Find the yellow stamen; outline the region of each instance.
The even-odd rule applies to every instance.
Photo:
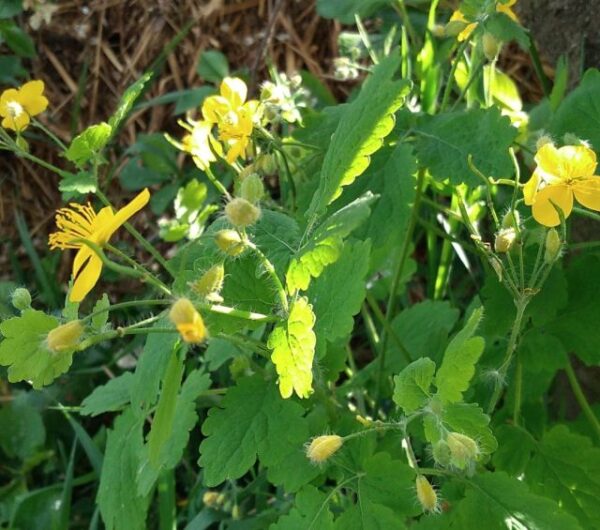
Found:
[[[50,249],[54,249],[58,248],[63,249],[77,249],[81,247],[82,243],[75,243],[74,241],[80,239],[90,239],[94,229],[94,222],[96,218],[96,214],[90,204],[84,205],[72,203],[68,207],[57,210],[56,223],[58,231],[53,233],[49,236],[49,243]]]

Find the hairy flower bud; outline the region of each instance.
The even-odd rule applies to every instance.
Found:
[[[229,229],[225,229],[216,233],[215,240],[218,247],[224,252],[230,256],[234,257],[239,255],[245,250],[245,245],[243,240],[237,231]]]
[[[449,37],[456,37],[467,27],[467,23],[459,20],[452,20],[445,25],[444,30],[445,34]]]
[[[179,298],[173,305],[169,313],[169,317],[171,321],[176,327],[185,342],[192,343],[201,343],[206,339],[207,333],[204,321],[189,299],[185,298]]]
[[[485,32],[482,38],[482,45],[484,54],[489,61],[493,61],[497,57],[500,52],[502,47],[502,43],[495,37],[491,33]]]
[[[11,301],[14,308],[20,310],[24,310],[28,309],[31,305],[32,298],[30,292],[25,288],[16,288],[12,294]]]
[[[225,500],[224,495],[216,491],[208,490],[203,495],[202,500],[204,505],[211,508],[217,508],[223,504]]]
[[[255,223],[259,218],[261,213],[260,208],[243,198],[233,198],[225,207],[225,215],[231,224],[237,227],[246,227]]]
[[[277,162],[275,155],[271,154],[264,154],[259,157],[256,163],[257,168],[264,174],[268,176],[273,175],[276,173],[278,167]]]
[[[463,470],[476,461],[479,455],[479,448],[475,440],[466,435],[452,431],[446,438],[446,442],[450,451],[451,460],[451,464],[457,468]]]
[[[434,444],[433,443],[432,450],[433,458],[437,464],[445,467],[451,464],[451,454],[450,449],[446,441],[440,440]]]
[[[261,178],[256,173],[252,173],[242,180],[240,191],[241,197],[252,204],[258,203],[264,195],[264,186]]]
[[[438,511],[438,498],[434,488],[425,476],[419,474],[416,479],[416,489],[417,497],[424,511],[433,512]]]
[[[79,320],[75,320],[59,326],[53,329],[48,333],[46,341],[48,347],[51,351],[56,353],[72,349],[76,347],[84,331],[84,327]]]
[[[307,456],[311,461],[313,463],[322,463],[331,457],[334,453],[338,451],[343,444],[343,438],[337,435],[323,435],[313,439],[308,447],[306,451]]]
[[[552,228],[547,231],[545,242],[545,247],[544,260],[546,264],[550,264],[554,262],[560,255],[562,244],[560,237],[557,230]]]
[[[198,295],[210,301],[223,301],[219,294],[223,286],[224,276],[225,273],[223,264],[217,264],[207,270],[203,274],[198,280],[189,283],[190,288]]]
[[[502,228],[513,228],[515,229],[520,226],[521,221],[519,212],[516,210],[509,210],[503,217],[501,222]]]
[[[516,230],[513,228],[502,228],[496,235],[494,243],[494,248],[497,253],[505,253],[509,251],[512,247],[515,241],[516,237]]]

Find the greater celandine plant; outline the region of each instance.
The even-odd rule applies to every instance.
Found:
[[[183,137],[165,136],[171,145],[192,158],[198,179],[206,179],[216,190],[215,213],[200,236],[166,253],[152,244],[154,223],[140,223],[141,233],[128,222],[145,214],[154,190],[146,188],[119,209],[102,192],[108,147],[151,78],[147,74],[128,90],[110,120],[88,127],[66,147],[38,118],[48,107],[42,80],[5,90],[0,97],[0,147],[58,174],[69,203],[56,212],[56,231],[49,235],[50,249],[75,252],[64,311],[56,315],[35,308],[28,290],[16,289],[11,300],[18,314],[1,322],[0,360],[11,383],[25,382],[39,390],[69,372],[74,356],[108,341],[126,341],[129,335],[148,335],[133,372],[125,371],[87,396],[78,412],[84,416],[119,411],[107,438],[96,500],[107,529],[147,529],[151,497],[158,495],[160,525],[174,524],[175,493],[186,497],[187,517],[209,517],[226,525],[244,519],[254,528],[518,528],[572,529],[597,527],[600,517],[595,501],[600,485],[597,476],[585,476],[600,452],[581,431],[600,438],[600,427],[565,352],[573,351],[589,364],[598,363],[595,338],[588,343],[572,337],[589,316],[571,316],[581,302],[596,316],[599,308],[578,283],[578,270],[565,276],[560,259],[569,248],[569,220],[574,212],[599,221],[600,187],[594,143],[578,138],[578,124],[564,118],[578,92],[565,99],[549,93],[555,115],[547,123],[556,140],[529,127],[519,99],[505,104],[515,85],[496,65],[504,41],[515,39],[524,46],[533,46],[513,10],[515,1],[467,0],[449,18],[431,1],[425,31],[417,33],[404,1],[396,2],[398,20],[392,34],[372,40],[357,16],[358,35],[368,53],[370,74],[350,102],[313,111],[293,107],[300,80],[280,86],[287,77],[265,82],[259,99],[252,99],[243,79],[225,75],[215,92],[181,122]],[[559,421],[539,428],[528,408],[542,406],[526,389],[537,370],[544,373],[543,395],[559,367],[564,368],[589,426],[572,431]],[[190,430],[201,424],[199,474],[193,493],[174,486],[177,464],[189,457]],[[145,284],[144,297],[112,301],[99,289],[104,271]],[[427,250],[426,276],[431,299],[411,306],[405,292],[416,271],[414,246]],[[67,162],[60,168],[31,154],[26,133],[34,127],[56,145]],[[472,279],[485,278],[484,289],[460,288],[464,315],[441,298],[453,290],[459,261]],[[141,262],[114,243],[125,230],[153,263]],[[110,313],[136,307],[150,315],[127,325],[113,324]],[[561,349],[550,377],[537,359],[549,346]],[[359,362],[357,344],[366,344],[373,357]],[[552,298],[569,281],[569,300]],[[600,95],[600,73],[586,79]],[[479,269],[469,256],[481,257]],[[553,487],[543,488],[550,474]]]

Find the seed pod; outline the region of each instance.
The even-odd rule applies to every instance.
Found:
[[[479,448],[475,440],[466,435],[452,431],[446,438],[446,442],[450,451],[451,459],[451,464],[457,468],[463,470],[474,463],[477,459],[480,453]]]
[[[425,476],[418,475],[416,479],[416,489],[417,497],[424,511],[433,512],[438,511],[438,498],[434,488]]]
[[[331,457],[334,453],[338,451],[343,444],[343,438],[337,435],[323,435],[313,439],[306,451],[308,457],[312,463],[322,463]]]
[[[516,239],[516,232],[514,228],[502,228],[496,235],[494,243],[494,248],[497,253],[505,253],[509,251],[512,247]]]
[[[217,301],[221,301],[222,299],[219,294],[223,286],[224,274],[225,273],[223,264],[217,264],[205,271],[201,277],[194,282],[190,282],[190,286],[193,291],[200,296],[207,299]]]
[[[216,243],[219,248],[228,255],[234,257],[239,255],[244,251],[245,247],[244,242],[237,231],[229,229],[225,229],[216,233],[215,238]]]
[[[84,327],[79,320],[75,320],[59,326],[53,329],[48,333],[46,341],[48,347],[50,351],[57,353],[68,350],[74,349],[77,345],[84,331]]]
[[[546,264],[550,264],[554,262],[560,255],[562,244],[560,237],[556,229],[552,228],[547,231],[545,242],[545,247],[544,260]]]
[[[25,310],[30,308],[32,299],[29,291],[25,288],[16,288],[12,294],[11,301],[14,308],[20,310]]]
[[[482,45],[484,54],[489,61],[493,61],[497,57],[501,50],[502,46],[502,42],[500,41],[490,33],[486,32],[482,38]]]
[[[207,331],[204,322],[202,318],[189,299],[185,298],[179,298],[173,305],[169,313],[169,318],[176,327],[185,342],[194,344],[203,342],[207,336]]]
[[[244,178],[241,184],[241,197],[252,204],[257,204],[261,200],[264,195],[264,186],[261,178],[255,173],[253,173]]]
[[[233,198],[225,207],[225,214],[230,223],[236,227],[242,228],[254,224],[259,218],[261,213],[260,208],[254,205],[244,198]]]

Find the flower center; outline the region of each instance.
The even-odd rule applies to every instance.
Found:
[[[14,119],[18,118],[21,114],[25,112],[23,106],[19,103],[16,101],[9,101],[7,104],[8,113],[10,117]]]
[[[84,205],[72,203],[68,207],[57,210],[56,223],[58,230],[49,236],[49,245],[51,250],[56,248],[65,249],[69,248],[76,249],[81,247],[82,243],[75,241],[79,239],[92,239],[94,232],[94,222],[96,218],[96,214],[90,204]]]

